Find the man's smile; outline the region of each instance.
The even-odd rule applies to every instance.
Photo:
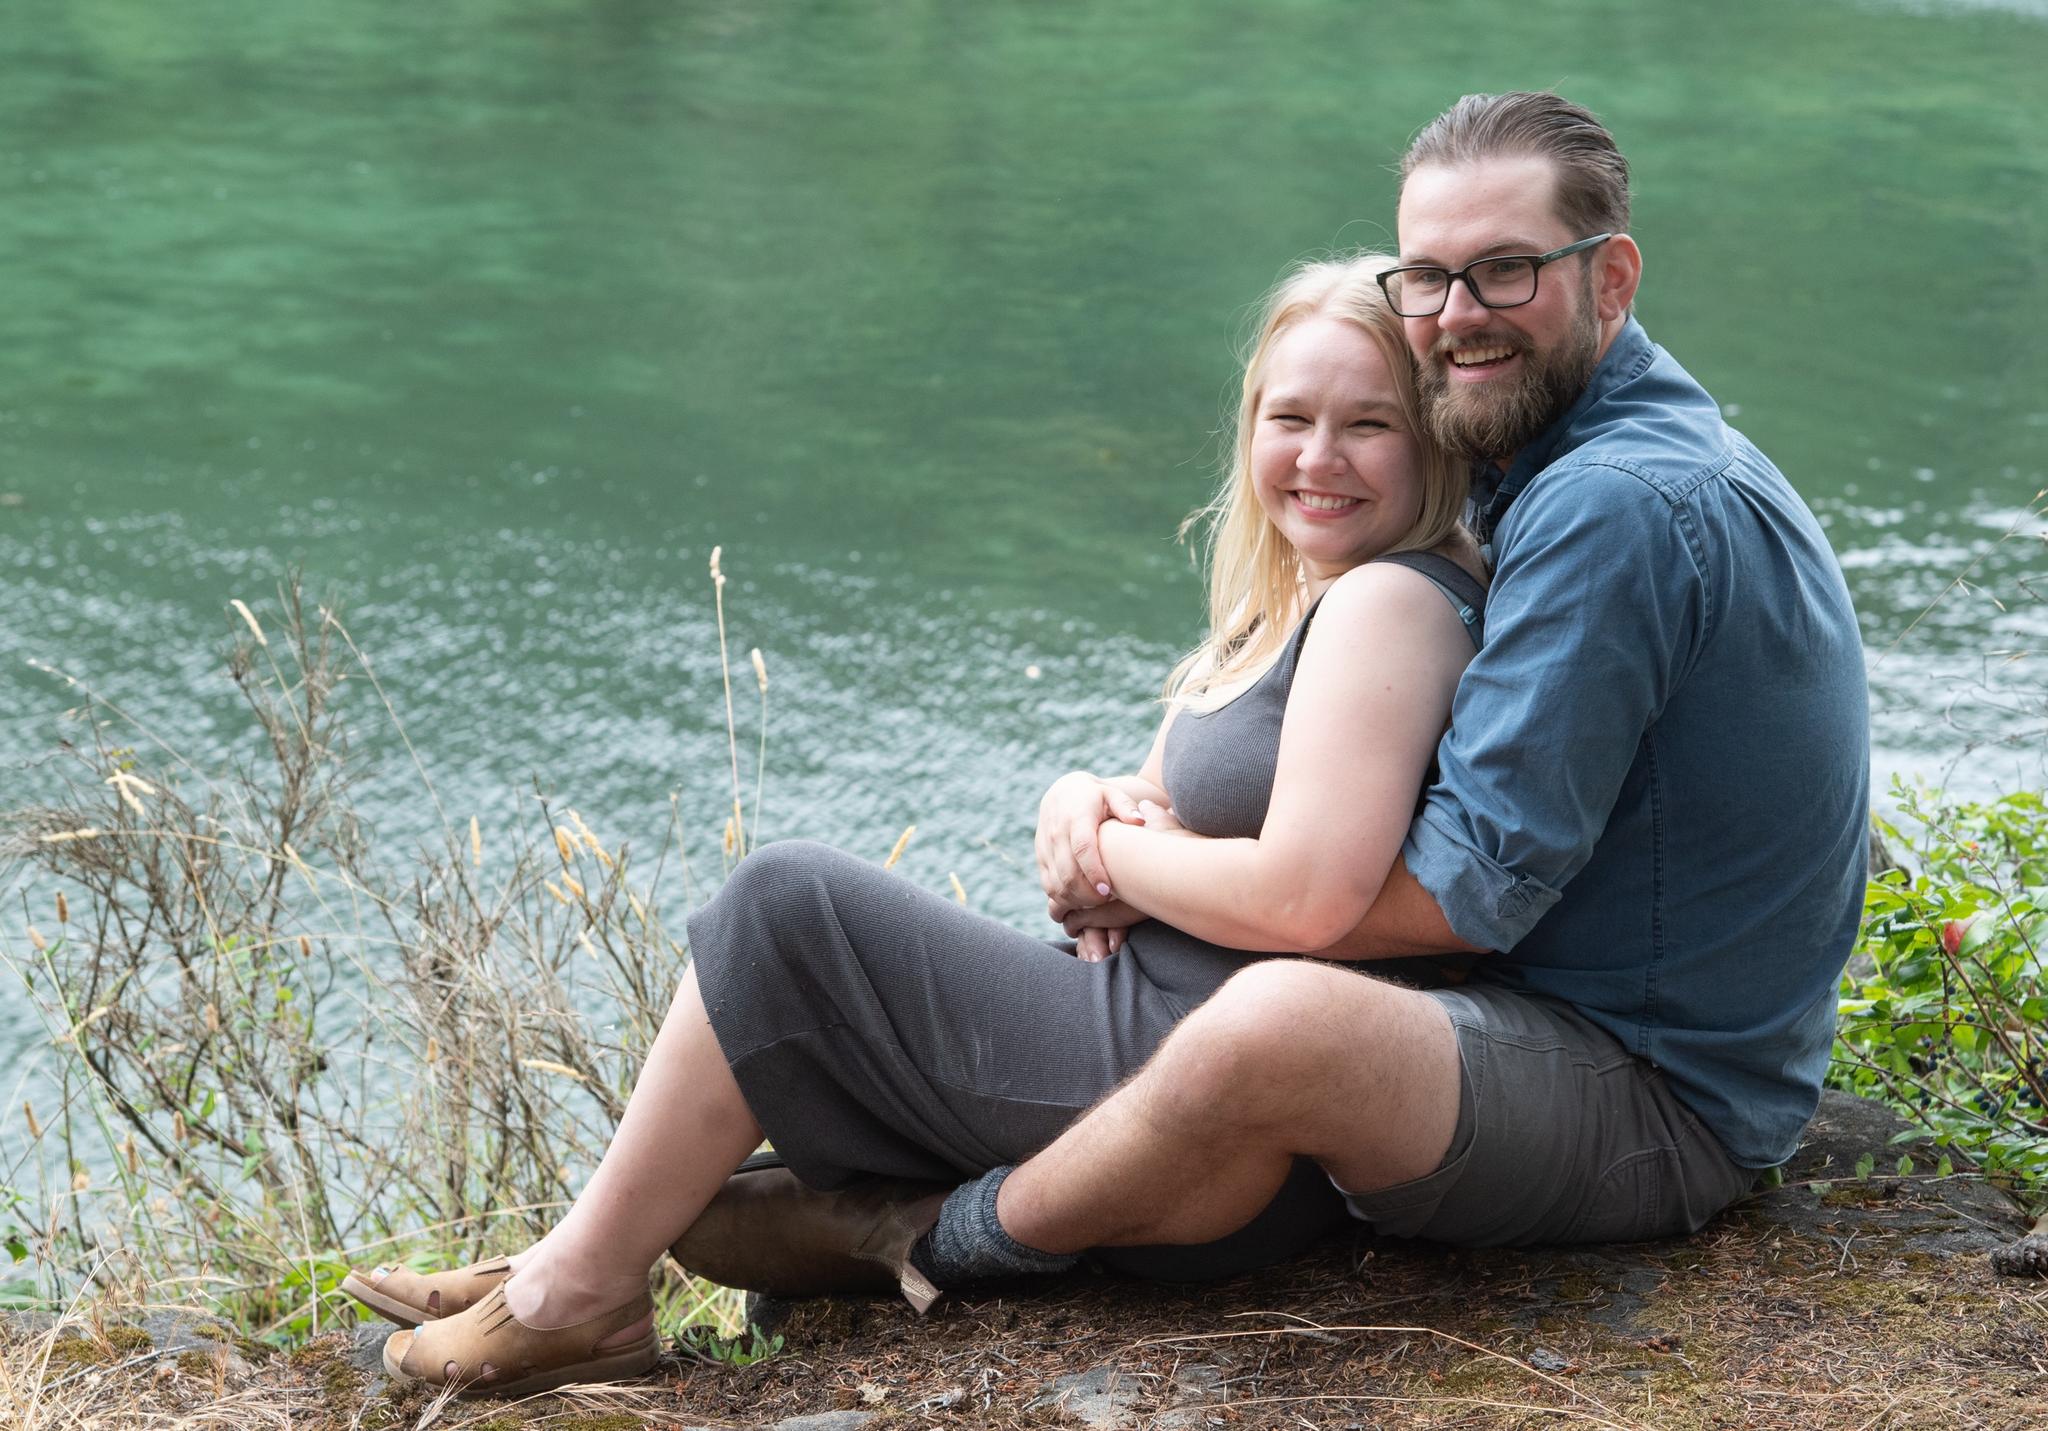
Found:
[[[1456,366],[1463,368],[1478,366],[1492,366],[1514,355],[1513,349],[1503,345],[1485,347],[1456,351],[1449,354],[1450,361]]]
[[[1440,344],[1438,355],[1453,378],[1468,383],[1484,381],[1500,375],[1515,365],[1516,360],[1524,355],[1522,345],[1495,339],[1476,343],[1469,342],[1454,346],[1448,343]]]

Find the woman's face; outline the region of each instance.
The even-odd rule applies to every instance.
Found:
[[[1421,511],[1423,466],[1419,443],[1403,419],[1394,378],[1378,345],[1361,328],[1340,319],[1319,316],[1293,326],[1270,346],[1262,393],[1254,413],[1249,465],[1258,500],[1270,521],[1300,554],[1314,595],[1342,573],[1389,549],[1416,524]]]

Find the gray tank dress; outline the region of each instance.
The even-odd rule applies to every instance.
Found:
[[[951,1183],[1031,1156],[1141,1065],[1175,1025],[1244,965],[1273,955],[1218,946],[1153,920],[1134,927],[1121,954],[1095,964],[1077,960],[1066,943],[1036,939],[830,846],[784,840],[750,853],[687,923],[690,946],[713,1029],[751,1111],[796,1177],[828,1189],[871,1174]],[[1259,833],[1269,805],[1287,696],[1314,609],[1310,609],[1272,668],[1226,706],[1176,718],[1163,753],[1164,786],[1182,823],[1201,834],[1237,838]],[[1204,1248],[1116,1249],[1102,1258],[1138,1273],[1177,1280],[1219,1275],[1284,1259],[1347,1218],[1344,1206],[1315,1165],[1303,1159],[1273,1206],[1240,1233]],[[1446,593],[1478,643],[1483,592],[1461,568],[1434,553],[1402,553],[1379,558],[1414,568]]]

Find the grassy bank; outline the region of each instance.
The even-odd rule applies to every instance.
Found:
[[[408,1259],[425,1268],[517,1249],[545,1229],[601,1152],[687,956],[659,912],[696,901],[725,870],[693,870],[683,853],[681,809],[644,853],[536,792],[520,827],[494,830],[440,804],[418,755],[411,756],[438,815],[439,845],[402,861],[376,850],[352,803],[351,721],[396,714],[340,619],[287,585],[261,613],[241,606],[227,664],[262,759],[235,769],[201,769],[77,681],[58,798],[8,817],[4,853],[31,869],[36,901],[0,940],[0,958],[40,1017],[57,1056],[51,1088],[9,1111],[14,1159],[0,1171],[0,1305],[53,1310],[194,1306],[225,1316],[254,1347],[298,1348],[349,1319],[336,1285],[351,1263]],[[2038,1205],[2048,1173],[2041,946],[2048,929],[2048,805],[2031,793],[1970,805],[1900,789],[1901,820],[1879,828],[1897,863],[1872,881],[1858,957],[1844,977],[1834,1082],[1897,1107],[1936,1140],[1905,1172],[1977,1170]],[[661,1291],[666,1324],[739,1331],[736,1299],[672,1275]],[[733,732],[723,865],[747,849],[740,741]],[[48,1360],[6,1367],[8,1386],[49,1385]],[[705,1342],[714,1361],[744,1362],[762,1348]],[[753,675],[765,720],[766,670],[754,656]]]

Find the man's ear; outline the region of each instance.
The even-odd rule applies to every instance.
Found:
[[[1612,322],[1626,316],[1634,299],[1642,274],[1642,258],[1639,248],[1627,234],[1620,234],[1601,245],[1597,259],[1596,298],[1601,322]]]

